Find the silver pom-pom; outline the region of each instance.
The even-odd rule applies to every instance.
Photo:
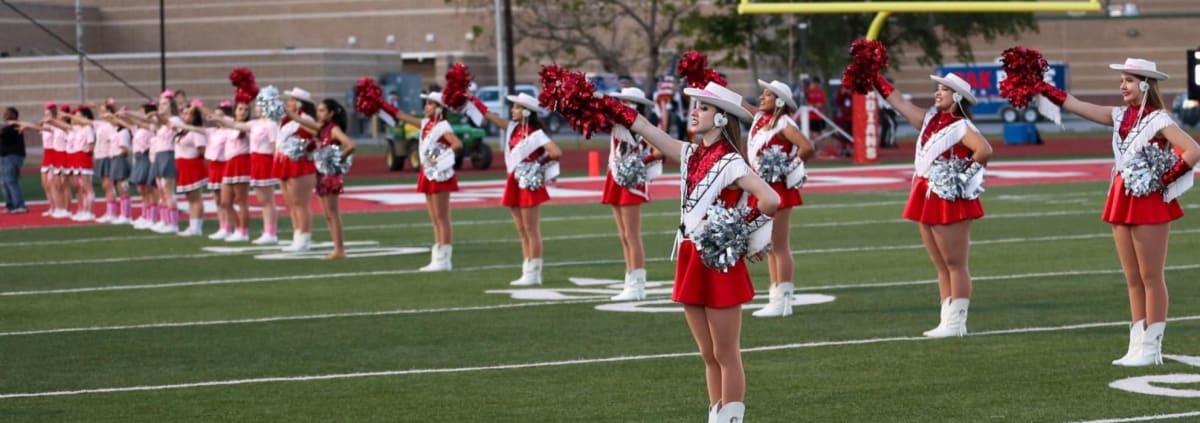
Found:
[[[319,173],[326,175],[342,175],[347,174],[352,163],[352,156],[348,156],[343,159],[341,147],[337,145],[331,145],[318,149],[314,154],[314,159],[315,165]]]
[[[424,163],[423,170],[425,177],[429,180],[436,182],[443,182],[449,180],[453,173],[453,168],[439,170],[436,164],[438,159],[445,151],[448,147],[440,143],[435,143],[424,158]]]
[[[700,254],[701,261],[709,268],[720,271],[725,272],[747,254],[751,232],[751,228],[746,219],[752,211],[746,206],[725,207],[718,205],[712,205],[706,212],[706,223],[701,232],[692,235],[692,240]]]
[[[760,153],[758,160],[758,171],[760,176],[768,183],[774,183],[785,180],[788,174],[795,170],[799,164],[794,155],[783,152],[783,146],[777,145],[772,145],[766,150]]]
[[[637,188],[647,184],[647,172],[645,158],[649,156],[649,152],[644,150],[638,150],[621,156],[617,163],[615,175],[613,175],[614,181],[619,185],[626,188]]]
[[[933,162],[925,176],[928,180],[929,190],[944,200],[953,201],[959,199],[971,199],[976,198],[984,189],[975,187],[975,192],[967,192],[972,189],[969,186],[970,180],[982,169],[982,165],[965,158],[953,157],[949,159],[939,158]]]
[[[279,121],[285,114],[283,102],[279,99],[279,93],[277,88],[273,86],[268,86],[261,89],[256,97],[256,103],[261,109],[264,116],[275,121]]]
[[[535,161],[526,161],[517,165],[514,171],[514,175],[518,182],[518,186],[522,189],[534,191],[542,187],[544,183],[545,169],[543,165]]]
[[[282,152],[292,160],[300,160],[300,159],[308,156],[307,147],[307,142],[299,137],[293,136],[289,136],[284,140]]]
[[[1156,192],[1162,191],[1164,187],[1161,182],[1162,176],[1173,168],[1179,159],[1169,147],[1165,148],[1154,143],[1150,143],[1131,159],[1129,163],[1120,171],[1124,184],[1125,194],[1140,197]]]

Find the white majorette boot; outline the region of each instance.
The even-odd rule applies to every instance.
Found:
[[[451,261],[452,247],[448,244],[435,244],[431,249],[431,261],[428,265],[421,268],[419,270],[424,272],[451,271]]]
[[[1130,328],[1128,348],[1127,353],[1122,357],[1112,361],[1113,366],[1114,365],[1122,366],[1126,362],[1140,355],[1143,338],[1145,331],[1144,320],[1139,320],[1131,324]]]
[[[740,423],[744,422],[744,417],[745,407],[743,402],[731,402],[720,407],[717,417],[717,423]]]
[[[792,299],[794,295],[794,284],[790,282],[781,282],[771,286],[769,290],[769,303],[762,309],[752,313],[753,316],[760,317],[784,317],[792,314]]]
[[[949,301],[945,325],[925,333],[925,336],[933,338],[958,337],[965,336],[967,332],[967,319],[970,300],[965,298],[956,298]]]
[[[951,298],[947,297],[941,302],[940,317],[939,324],[933,329],[923,332],[923,336],[929,337],[931,333],[935,333],[944,329],[948,319],[947,319]]]
[[[645,269],[636,269],[626,274],[623,290],[622,292],[612,297],[611,300],[618,301],[640,301],[645,299],[645,295],[646,273]]]
[[[439,256],[440,244],[435,243],[430,249],[430,260],[429,264],[418,269],[420,271],[436,271],[438,266],[438,260]]]
[[[1162,339],[1164,335],[1166,321],[1154,323],[1146,327],[1140,343],[1138,354],[1120,363],[1120,365],[1128,367],[1137,367],[1163,364],[1161,351]]]
[[[311,233],[298,233],[294,232],[292,243],[286,247],[282,248],[282,252],[299,252],[308,251],[311,247]]]
[[[720,403],[715,403],[710,406],[709,410],[708,419],[708,423],[716,423],[718,418],[719,407]]]
[[[514,286],[534,286],[542,284],[541,274],[543,259],[539,258],[535,259],[528,259],[527,263],[524,267],[523,276],[510,284]]]
[[[520,277],[510,282],[510,286],[520,286],[525,285],[525,280],[529,272],[530,259],[524,257],[522,264],[522,273]]]
[[[452,270],[452,244],[442,244],[440,251],[440,262],[445,271],[449,271]]]

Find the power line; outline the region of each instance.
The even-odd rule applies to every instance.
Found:
[[[86,53],[79,50],[72,44],[68,42],[43,25],[35,19],[6,0],[0,0],[0,2],[27,20],[32,24],[46,33],[63,45],[70,49],[75,54],[80,55],[90,63],[131,90],[135,92],[147,100],[152,100],[153,98],[132,85],[98,62],[93,59]]]

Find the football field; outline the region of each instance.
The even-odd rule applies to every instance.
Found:
[[[414,271],[428,262],[432,229],[424,210],[344,215],[351,258],[330,263],[262,248],[154,234],[105,225],[0,231],[0,422],[444,422],[575,421],[700,422],[707,416],[703,366],[679,308],[668,300],[674,268],[668,257],[679,215],[676,199],[663,199],[645,207],[643,224],[651,289],[646,302],[615,303],[607,299],[619,291],[624,264],[610,209],[598,204],[552,204],[542,209],[546,267],[541,288],[512,289],[507,284],[521,273],[520,244],[506,208],[454,209],[454,272],[428,274]],[[913,223],[898,218],[908,192],[807,193],[792,222],[798,304],[792,318],[756,319],[748,313],[766,302],[766,264],[750,265],[758,296],[744,314],[742,342],[747,381],[746,416],[750,422],[1038,422],[1200,420],[1200,306],[1200,215],[1193,192],[1181,198],[1188,216],[1173,223],[1167,271],[1172,316],[1164,339],[1165,366],[1120,369],[1109,362],[1125,353],[1129,320],[1125,286],[1108,225],[1099,220],[1107,182],[990,186],[983,199],[988,215],[973,224],[971,262],[975,283],[967,338],[932,340],[919,335],[937,324],[938,302],[935,276]],[[328,241],[323,219],[316,215],[314,241]]]

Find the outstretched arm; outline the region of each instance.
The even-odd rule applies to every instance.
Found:
[[[640,135],[655,148],[659,151],[666,157],[674,161],[678,162],[685,143],[672,137],[648,121],[645,117],[638,115],[630,127],[630,130]]]
[[[913,104],[908,100],[885,79],[882,75],[877,75],[875,83],[876,89],[892,107],[914,127],[920,129],[923,123],[926,110],[923,109]]]
[[[308,117],[299,115],[288,110],[287,114],[291,119],[299,124],[302,128],[314,133],[320,130],[320,126],[313,120]]]

